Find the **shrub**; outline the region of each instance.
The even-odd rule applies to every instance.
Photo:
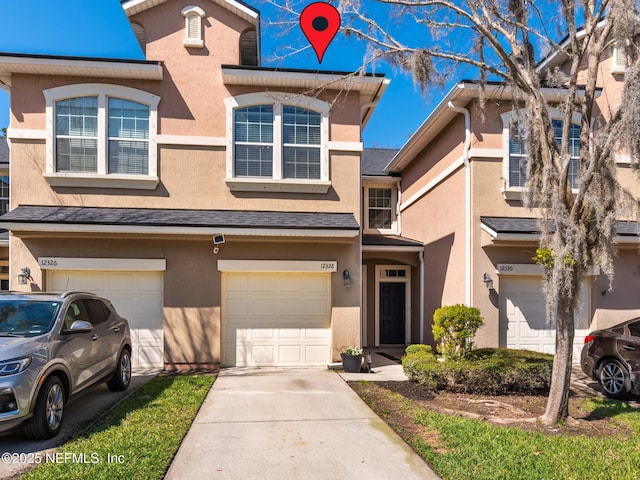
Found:
[[[438,343],[438,352],[447,360],[460,360],[472,350],[472,339],[483,322],[478,308],[457,304],[457,305],[441,307],[435,311],[432,331],[435,339]]]
[[[493,395],[501,395],[511,393],[535,394],[548,392],[550,382],[553,359],[552,355],[523,350],[495,349],[481,349],[470,352],[466,358],[458,361],[440,362],[425,351],[408,352],[403,358],[403,368],[408,378],[433,390],[440,390],[461,393],[469,393]]]

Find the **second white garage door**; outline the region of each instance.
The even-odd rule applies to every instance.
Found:
[[[326,366],[330,359],[331,333],[331,290],[330,273],[293,273],[223,272],[222,277],[222,353],[224,366]]]
[[[501,345],[509,348],[533,350],[553,354],[555,350],[555,325],[548,325],[546,319],[545,296],[542,289],[542,282],[541,277],[533,277],[503,276],[500,280],[500,326],[507,331],[501,334]],[[584,338],[588,331],[588,309],[584,307],[588,304],[589,292],[586,281],[582,286],[576,314],[576,324],[573,361],[579,361]]]
[[[132,364],[133,368],[163,368],[163,272],[86,271],[51,270],[48,274],[48,289],[52,291],[78,290],[92,292],[110,300],[120,315],[129,321],[133,343]]]

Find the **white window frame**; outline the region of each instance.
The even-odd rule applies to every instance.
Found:
[[[503,195],[506,200],[521,200],[524,191],[524,187],[518,186],[511,186],[509,183],[509,177],[510,157],[509,146],[511,121],[515,114],[512,110],[500,114],[502,120],[503,128],[502,133],[503,155],[503,174],[502,191]],[[550,109],[549,111],[551,120],[564,120],[564,115],[559,109]],[[581,125],[581,114],[574,112],[572,116],[571,122],[578,125]],[[573,192],[578,192],[575,188]]]
[[[182,44],[186,47],[196,48],[200,48],[204,47],[203,31],[202,24],[202,19],[205,15],[205,13],[200,7],[194,6],[188,6],[181,10],[181,14],[185,17],[185,37]],[[195,31],[191,31],[190,26],[191,21],[197,19]]]
[[[387,183],[373,183],[365,185],[364,188],[363,203],[364,207],[363,226],[364,224],[363,233],[396,234],[398,229],[397,218],[397,188],[395,183],[385,182]],[[387,189],[391,190],[391,204],[390,208],[391,212],[391,227],[388,229],[378,229],[369,227],[369,212],[370,208],[369,203],[369,193],[370,189]]]
[[[73,186],[107,188],[123,188],[154,189],[160,181],[157,175],[157,113],[160,97],[144,91],[124,86],[103,84],[75,84],[44,90],[46,109],[46,162],[44,178],[53,186]],[[97,172],[60,172],[56,171],[55,146],[56,139],[55,130],[55,102],[66,99],[87,96],[98,96],[98,149]],[[149,107],[149,143],[148,174],[144,175],[130,174],[108,174],[108,101],[109,97],[119,98],[143,104]]]
[[[258,92],[224,98],[226,110],[226,184],[232,191],[266,191],[320,193],[326,193],[331,185],[329,177],[329,117],[330,107],[329,103],[308,96],[279,92]],[[273,150],[272,177],[252,178],[234,176],[234,155],[235,151],[234,136],[234,112],[237,108],[241,108],[258,105],[272,105],[274,114],[273,135]],[[283,105],[301,107],[321,114],[320,128],[321,132],[320,151],[320,179],[283,179],[283,139],[282,135]]]

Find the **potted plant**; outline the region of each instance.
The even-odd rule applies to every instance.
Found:
[[[363,360],[363,349],[359,347],[347,347],[342,350],[341,355],[342,362],[344,371],[347,373],[358,373],[360,372]]]

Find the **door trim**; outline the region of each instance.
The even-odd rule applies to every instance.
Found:
[[[396,265],[375,265],[375,282],[374,286],[375,294],[375,346],[380,347],[380,283],[405,283],[405,339],[404,344],[410,343],[411,333],[411,321],[412,317],[411,306],[411,266],[402,264]],[[387,270],[404,271],[404,277],[389,277],[383,274]]]

